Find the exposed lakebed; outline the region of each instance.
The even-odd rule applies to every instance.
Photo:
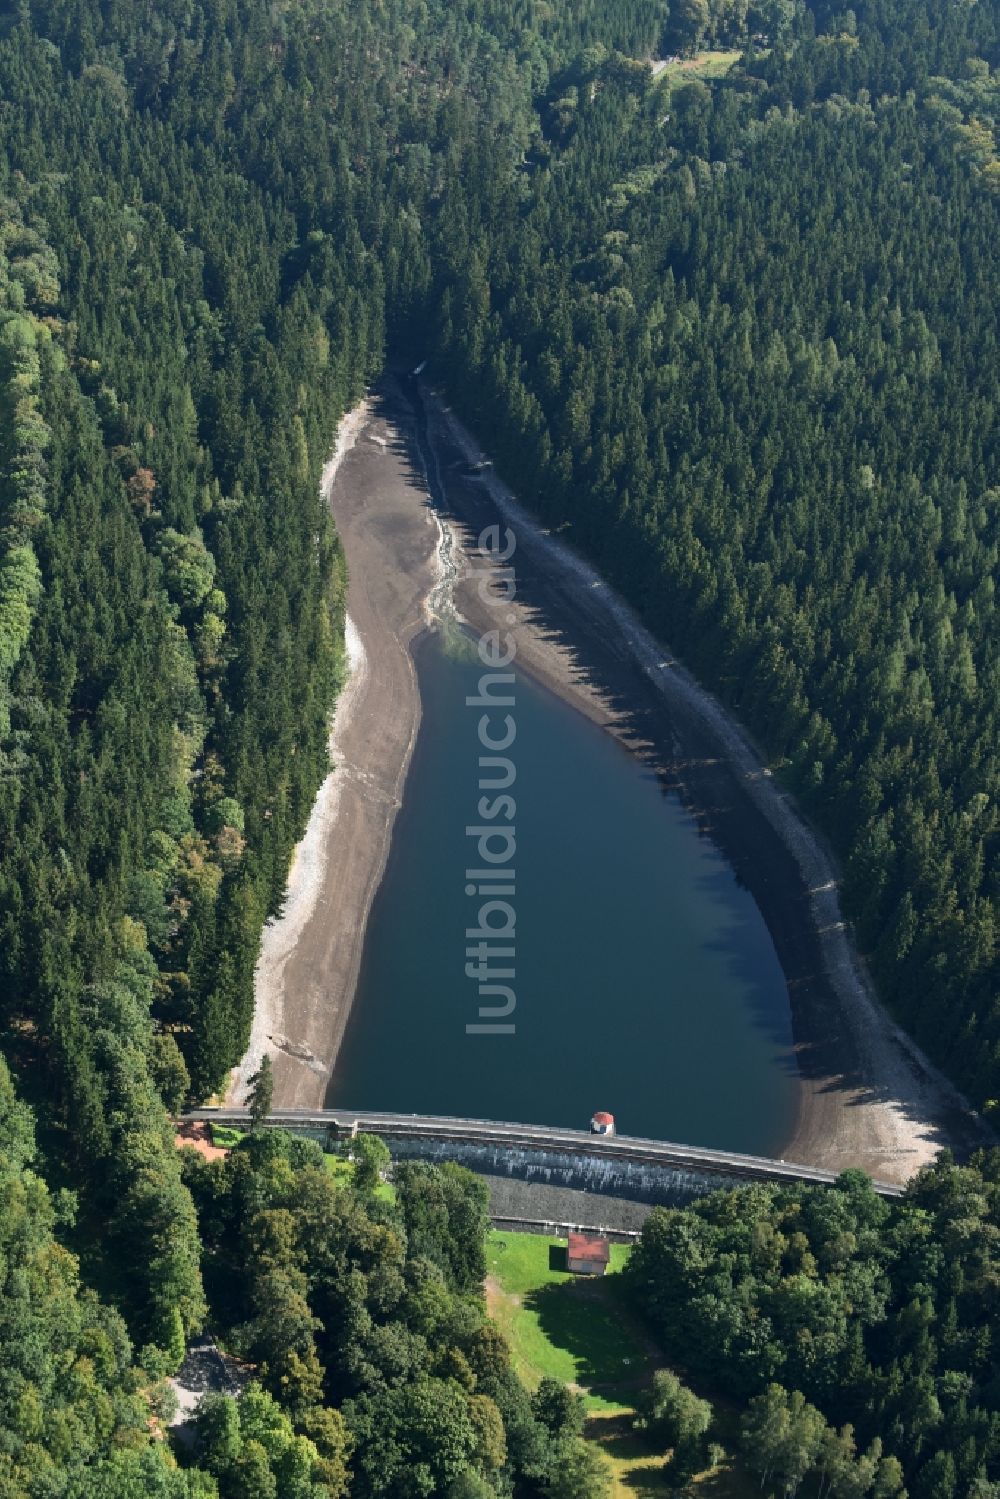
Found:
[[[794,1125],[797,1091],[787,987],[770,935],[754,900],[673,792],[611,736],[526,675],[518,673],[514,690],[516,796],[516,925],[513,1034],[467,1034],[466,1025],[479,1023],[477,984],[466,975],[466,930],[476,926],[481,897],[466,894],[466,869],[480,862],[466,827],[479,823],[479,710],[468,706],[483,669],[468,638],[450,629],[426,635],[414,651],[424,712],[384,876],[370,915],[357,991],[328,1092],[328,1105],[484,1117],[584,1127],[594,1109],[612,1110],[623,1132],[767,1154],[780,1153]]]

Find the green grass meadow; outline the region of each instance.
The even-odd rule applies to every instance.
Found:
[[[703,80],[721,77],[728,73],[743,54],[741,50],[706,50],[695,57],[669,63],[657,75],[657,82],[665,81],[671,87],[695,78]]]
[[[661,1362],[651,1340],[624,1300],[620,1275],[632,1246],[612,1245],[609,1272],[602,1278],[570,1275],[565,1268],[565,1243],[545,1236],[493,1230],[487,1240],[489,1312],[508,1338],[516,1371],[531,1390],[547,1375],[581,1391],[588,1411],[585,1435],[605,1453],[613,1474],[613,1499],[651,1499],[672,1492],[664,1470],[666,1454],[653,1448],[631,1429],[636,1397]],[[693,1488],[706,1499],[753,1499],[756,1490],[738,1464],[728,1462],[693,1479]],[[723,1406],[720,1413],[726,1447],[735,1445],[736,1423]]]
[[[493,1231],[488,1238],[487,1251],[491,1313],[510,1339],[516,1370],[532,1389],[547,1375],[580,1389],[590,1411],[620,1411],[630,1408],[635,1390],[649,1377],[654,1364],[624,1305],[617,1275],[627,1260],[628,1245],[613,1245],[610,1269],[605,1278],[572,1276],[565,1269],[565,1245],[544,1236]]]

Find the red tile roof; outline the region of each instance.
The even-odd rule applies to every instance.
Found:
[[[568,1238],[567,1256],[569,1260],[579,1259],[594,1260],[608,1263],[610,1259],[610,1246],[608,1240],[601,1236],[578,1233],[571,1233]]]

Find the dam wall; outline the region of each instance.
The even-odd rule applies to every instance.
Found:
[[[498,1142],[480,1144],[433,1140],[403,1135],[383,1135],[394,1160],[419,1159],[433,1162],[454,1161],[481,1175],[496,1178],[508,1177],[540,1188],[560,1188],[651,1205],[678,1205],[705,1195],[709,1191],[740,1185],[740,1176],[696,1170],[673,1163],[645,1163],[588,1154],[584,1152],[514,1146]]]
[[[517,1193],[517,1207],[507,1211],[519,1217],[552,1220],[556,1211],[532,1203],[525,1190],[534,1189],[539,1204],[543,1193],[581,1194],[645,1205],[678,1205],[714,1191],[757,1181],[833,1186],[835,1174],[790,1162],[639,1138],[485,1120],[344,1111],[273,1111],[265,1124],[315,1139],[327,1149],[343,1151],[358,1133],[371,1133],[383,1138],[394,1160],[454,1161],[496,1182],[520,1181],[526,1189]],[[250,1122],[246,1109],[195,1110],[184,1119],[246,1129]],[[900,1197],[903,1188],[876,1180],[873,1188],[884,1198]]]

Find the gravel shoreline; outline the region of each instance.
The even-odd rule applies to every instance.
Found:
[[[234,1105],[244,1102],[250,1080],[266,1052],[273,1058],[290,1047],[294,1052],[296,1021],[284,987],[284,970],[319,903],[335,843],[341,790],[345,779],[336,772],[342,758],[341,741],[351,721],[367,679],[366,655],[358,630],[348,612],[345,621],[345,650],[347,674],[331,720],[329,746],[332,768],[320,787],[304,834],[294,852],[281,913],[265,924],[255,976],[255,1009],[249,1045],[240,1063],[231,1073],[226,1101]],[[334,448],[321,476],[321,491],[329,504],[335,479],[343,461],[355,445],[372,413],[368,398],[344,415],[339,425]],[[325,1066],[311,1058],[301,1058],[319,1076],[325,1076]]]

